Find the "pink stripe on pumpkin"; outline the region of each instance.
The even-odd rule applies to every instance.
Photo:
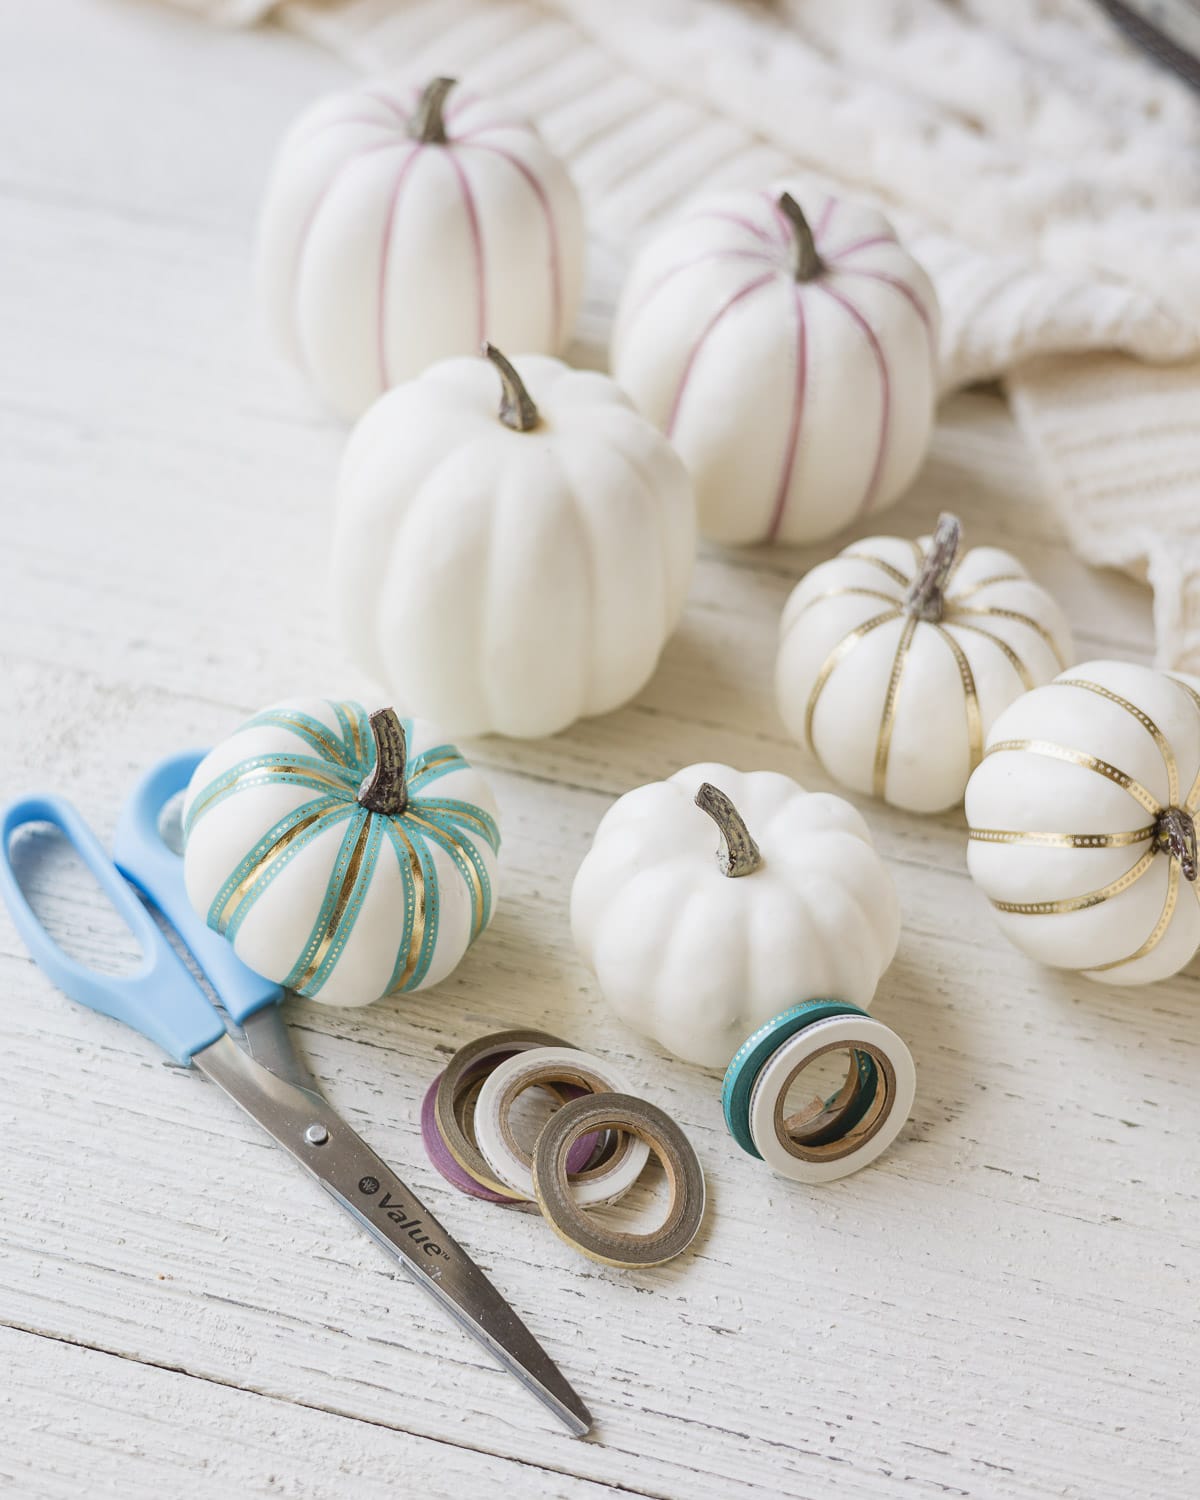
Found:
[[[838,201],[834,196],[828,195],[820,218],[814,229],[814,238],[818,239],[828,233]]]
[[[649,284],[631,310],[629,316],[636,316],[658,292],[676,276],[684,271],[705,263],[723,259],[744,260],[770,265],[774,264],[773,258],[766,250],[718,249],[700,253],[665,270]]]
[[[338,163],[316,197],[298,237],[292,267],[290,297],[293,340],[303,359],[303,343],[298,317],[298,294],[303,263],[311,234],[321,210],[345,172],[365,157],[390,149],[407,149],[411,143],[392,139],[369,146]]]
[[[880,234],[861,239],[826,255],[827,260],[837,262],[848,256],[864,249],[883,244],[893,245],[897,243],[894,234]]]
[[[798,285],[794,288],[796,317],[796,341],[794,391],[792,415],[778,491],[771,520],[766,533],[766,540],[772,542],[777,538],[787,503],[794,467],[805,401],[807,377],[807,337],[802,288]]]
[[[881,410],[880,431],[875,458],[864,494],[856,513],[856,520],[870,511],[881,475],[889,431],[891,401],[890,380],[886,358],[874,330],[855,306],[847,299],[830,287],[826,279],[814,283],[824,293],[842,306],[864,334],[875,358],[879,372],[881,388]]]
[[[673,434],[687,386],[697,360],[705,343],[717,325],[732,308],[759,288],[774,281],[776,277],[773,272],[759,277],[743,286],[721,306],[701,332],[687,358],[667,421],[666,433],[669,437]]]
[[[485,341],[487,329],[487,305],[482,234],[475,198],[464,169],[454,152],[448,152],[447,157],[456,175],[462,196],[474,255],[477,304],[477,325],[476,341],[479,346]]]
[[[929,313],[914,289],[907,283],[886,273],[863,268],[845,267],[839,269],[839,275],[853,275],[868,278],[888,286],[898,292],[907,300],[922,322],[931,341],[933,334],[932,321]]]
[[[775,237],[744,215],[720,209],[701,209],[687,216],[689,220],[709,218],[731,223],[741,228],[768,245],[776,244]]]
[[[476,141],[471,143],[479,149],[487,150],[507,161],[524,179],[536,196],[544,218],[548,239],[550,268],[552,284],[552,343],[556,348],[562,342],[562,317],[561,254],[557,227],[545,187],[532,169],[507,149],[484,141]]]
[[[425,148],[416,143],[395,177],[384,226],[381,248],[377,303],[377,351],[380,387],[382,393],[390,388],[386,349],[386,319],[387,281],[390,252],[395,217],[403,184],[410,169]]]

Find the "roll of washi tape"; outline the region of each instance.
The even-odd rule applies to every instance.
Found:
[[[819,1020],[791,1035],[764,1063],[755,1080],[749,1102],[749,1128],[758,1153],[777,1172],[793,1180],[814,1183],[829,1182],[856,1172],[876,1159],[891,1144],[909,1117],[915,1094],[915,1071],[909,1050],[900,1037],[880,1021],[867,1015],[847,1015]],[[850,1128],[819,1144],[794,1137],[784,1116],[786,1093],[801,1071],[819,1056],[846,1048],[870,1053],[875,1063],[875,1088],[864,1113]]]
[[[743,1150],[756,1157],[762,1155],[754,1143],[749,1124],[749,1102],[756,1078],[765,1063],[789,1037],[822,1020],[845,1015],[866,1017],[866,1012],[848,1002],[816,998],[797,1005],[764,1023],[744,1042],[729,1064],[723,1082],[722,1105],[727,1127]],[[859,1051],[853,1054],[846,1081],[840,1091],[826,1102],[825,1110],[816,1118],[806,1122],[802,1135],[814,1144],[854,1127],[870,1107],[876,1092],[876,1066],[869,1052]]]
[[[511,1124],[511,1109],[521,1094],[531,1086],[572,1084],[594,1093],[628,1093],[623,1075],[607,1062],[571,1047],[561,1047],[541,1048],[512,1056],[490,1073],[479,1094],[474,1123],[477,1144],[492,1171],[508,1188],[532,1199],[534,1195],[530,1156],[516,1141]],[[577,1176],[568,1184],[580,1206],[616,1202],[637,1180],[648,1161],[649,1147],[639,1136],[626,1134],[611,1160]]]
[[[669,1116],[647,1101],[628,1095],[612,1093],[582,1097],[562,1107],[543,1127],[534,1150],[532,1177],[537,1201],[547,1222],[564,1241],[597,1262],[624,1268],[650,1267],[669,1261],[687,1249],[700,1229],[705,1211],[705,1184],[700,1164],[685,1134]],[[573,1142],[589,1132],[603,1129],[618,1130],[639,1140],[660,1159],[666,1174],[670,1196],[666,1219],[658,1229],[643,1233],[620,1232],[603,1225],[583,1210],[567,1177],[566,1158]]]
[[[465,1044],[452,1056],[438,1081],[434,1102],[434,1115],[438,1134],[452,1158],[477,1183],[503,1199],[519,1199],[523,1196],[497,1177],[476,1144],[464,1131],[458,1113],[458,1105],[472,1080],[516,1053],[539,1047],[570,1048],[567,1042],[548,1033],[530,1029],[515,1029],[490,1034]]]
[[[420,1120],[422,1141],[431,1164],[452,1185],[467,1195],[513,1209],[535,1211],[537,1206],[530,1201],[501,1196],[479,1182],[458,1163],[447,1147],[437,1127],[435,1103],[440,1074],[430,1085],[423,1099]],[[575,1145],[568,1161],[568,1172],[577,1172],[596,1164],[602,1158],[608,1143],[608,1135],[583,1136]],[[460,1125],[467,1139],[471,1140],[470,1095],[482,1086],[484,1075],[479,1075],[470,1085],[460,1103],[458,1115]],[[561,1096],[561,1102],[578,1095],[573,1091]]]

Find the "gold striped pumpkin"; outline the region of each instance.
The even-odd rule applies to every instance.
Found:
[[[1060,608],[1011,554],[989,546],[958,553],[961,530],[956,518],[944,515],[934,536],[915,541],[886,536],[863,539],[809,572],[793,592],[784,610],[776,682],[780,713],[793,736],[808,747],[832,777],[844,785],[910,811],[931,813],[959,803],[993,721],[1014,699],[1060,672],[1074,654],[1070,632]]]
[[[1074,969],[1108,983],[1148,983],[1184,968],[1200,946],[1200,908],[1194,819],[1200,808],[1200,680],[1127,663],[1097,660],[1077,667],[1014,703],[994,724],[983,760],[967,787],[968,869],[990,899],[1005,932],[1021,949],[1048,965]]]

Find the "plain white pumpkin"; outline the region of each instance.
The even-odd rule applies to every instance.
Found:
[[[954,517],[942,516],[936,536],[913,541],[887,536],[863,539],[811,570],[794,590],[784,609],[775,681],[779,709],[792,737],[807,745],[830,775],[846,786],[914,812],[934,812],[959,803],[993,722],[1018,696],[1055,676],[1073,657],[1072,633],[1059,606],[1010,553],[984,546],[959,554],[960,526]]]
[[[1016,701],[992,726],[984,759],[968,784],[965,807],[970,829],[967,868],[994,905],[1001,927],[1017,946],[1036,959],[1111,984],[1143,984],[1180,971],[1200,948],[1200,907],[1194,819],[1200,809],[1200,679],[1121,662],[1092,660]]]
[[[575,942],[607,1002],[627,1025],[685,1061],[722,1068],[755,1027],[800,1001],[821,996],[867,1007],[898,945],[899,917],[896,892],[861,816],[844,798],[808,791],[784,775],[768,771],[742,773],[720,764],[697,764],[623,795],[603,817],[571,890],[571,921]]]
[[[911,482],[930,443],[937,386],[938,305],[931,283],[881,214],[867,206],[828,197],[806,198],[814,210],[810,226],[799,206],[800,189],[777,188],[707,196],[660,232],[638,256],[622,293],[612,345],[611,368],[642,411],[671,437],[694,476],[702,533],[723,543],[814,542],[893,502]]]
[[[278,704],[254,716],[204,758],[194,773],[184,803],[184,877],[191,904],[251,968],[294,991],[329,1004],[357,1007],[384,995],[424,989],[445,979],[490,920],[494,907],[498,843],[497,808],[487,782],[435,728],[422,720],[401,720],[389,709],[369,716],[359,703],[308,700]]]
[[[283,351],[308,372],[330,405],[351,420],[383,391],[413,376],[438,359],[477,351],[485,337],[513,349],[558,353],[570,336],[582,288],[584,240],[581,204],[567,171],[529,123],[447,79],[435,79],[423,92],[374,81],[326,98],[302,115],[282,143],[267,188],[259,230],[258,286],[270,325]]]
[[[535,355],[510,363],[489,347],[489,357],[446,361],[381,399],[356,427],[347,450],[339,485],[333,565],[334,593],[345,635],[356,660],[405,708],[434,718],[457,734],[501,733],[525,738],[554,734],[578,718],[613,710],[641,690],[682,611],[695,553],[695,507],[686,470],[669,445],[608,377]]]

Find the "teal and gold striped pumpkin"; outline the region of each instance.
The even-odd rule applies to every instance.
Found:
[[[248,966],[300,994],[334,1005],[357,1005],[436,984],[450,973],[492,917],[499,838],[495,801],[485,779],[425,721],[399,718],[390,708],[370,715],[358,703],[315,700],[281,704],[258,713],[205,757],[193,776],[184,805],[185,877],[189,898],[210,926],[227,937]]]

